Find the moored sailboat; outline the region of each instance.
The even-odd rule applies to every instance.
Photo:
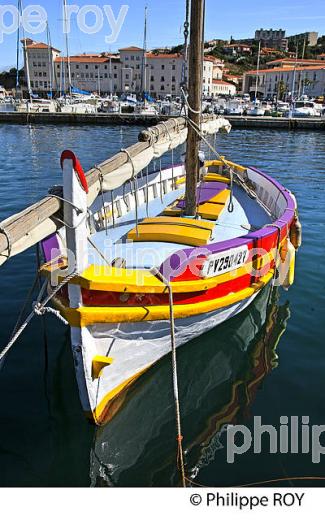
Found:
[[[2,253],[15,254],[35,242],[42,242],[45,262],[41,269],[49,295],[45,302],[52,301],[60,316],[71,327],[71,343],[82,406],[87,415],[99,424],[105,422],[121,392],[170,351],[171,345],[177,347],[213,328],[248,307],[264,287],[270,284],[288,287],[293,283],[295,254],[300,244],[300,228],[295,197],[279,183],[256,168],[236,164],[218,154],[206,137],[231,127],[226,119],[202,115],[201,105],[202,87],[203,1],[192,2],[191,46],[189,76],[189,96],[184,97],[189,117],[172,119],[141,133],[137,144],[92,169],[85,175],[79,160],[71,150],[62,152],[63,191],[51,190],[49,199],[43,202],[41,210],[27,215],[31,230],[20,232],[14,245],[10,233],[20,228],[11,221],[2,224]],[[148,167],[151,162],[187,141],[186,164],[177,164],[149,173]],[[217,157],[207,162],[199,154],[199,144],[202,139]],[[34,309],[38,314],[46,311],[45,303],[39,300]],[[63,206],[63,215],[56,212]]]

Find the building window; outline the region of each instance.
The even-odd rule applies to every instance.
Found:
[[[43,67],[46,67],[46,62],[44,62],[42,63]]]
[[[140,65],[138,63],[136,66],[136,69],[140,70],[138,69],[140,69]]]
[[[44,88],[48,88],[48,86],[47,82],[44,82]]]
[[[86,63],[85,68],[87,70],[89,68],[87,64]]]
[[[172,70],[176,70],[176,65],[172,65]]]
[[[41,81],[39,81],[39,86],[42,87],[43,86],[43,82]]]
[[[99,69],[98,68],[98,65],[95,65],[95,70]]]
[[[161,82],[164,82],[165,80],[164,76],[161,76]]]
[[[129,59],[129,57],[127,55],[125,58],[125,61],[128,61]]]
[[[172,82],[176,82],[176,77],[174,76],[172,76]]]
[[[43,77],[47,77],[47,72],[43,72]]]
[[[136,59],[136,61],[140,61],[140,56],[137,56]]]
[[[153,74],[150,78],[150,81],[153,82],[154,82],[154,78]]]
[[[135,58],[133,54],[131,57],[131,61],[134,61]]]
[[[175,85],[172,85],[172,91],[175,91],[176,89]]]
[[[90,78],[93,78],[94,76],[94,74],[92,73],[90,73]]]
[[[104,69],[107,70],[107,65],[106,66],[105,64]]]
[[[164,91],[165,89],[164,85],[161,85],[161,91]]]
[[[128,80],[129,78],[129,74],[126,74],[125,78]]]
[[[34,82],[32,80],[31,82],[31,86],[33,89],[34,85]]]
[[[108,77],[108,74],[106,72],[104,75],[105,79],[109,78]]]
[[[117,74],[114,74],[114,79],[117,79]]]
[[[150,85],[150,90],[153,91],[154,89],[154,85]]]
[[[81,77],[83,80],[84,76],[84,73],[81,73]]]
[[[165,70],[165,66],[163,63],[161,66],[162,71],[163,70]]]
[[[85,77],[88,78],[89,78],[89,73],[86,73]]]
[[[37,63],[35,62],[33,62],[33,66],[36,67],[37,65]]]

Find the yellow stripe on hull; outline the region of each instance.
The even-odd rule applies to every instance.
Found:
[[[77,309],[72,309],[63,305],[59,299],[53,298],[55,304],[69,324],[74,327],[85,327],[101,323],[113,323],[132,322],[153,321],[168,320],[170,316],[169,305],[162,305],[142,307],[81,307]],[[222,308],[225,308],[248,298],[261,289],[273,278],[273,269],[269,273],[251,286],[242,290],[216,299],[199,302],[194,305],[190,304],[186,304],[174,305],[174,315],[175,319],[181,319],[206,313]]]
[[[126,293],[157,294],[162,294],[166,292],[166,286],[146,269],[126,269],[107,266],[90,265],[80,276],[77,276],[69,283],[77,285],[84,289],[96,291],[102,291]],[[191,293],[205,291],[213,288],[220,284],[231,281],[247,274],[251,274],[253,267],[255,271],[259,270],[270,264],[274,258],[271,254],[267,254],[257,260],[247,263],[242,267],[230,272],[206,279],[202,279],[186,281],[172,282],[171,285],[174,294],[185,293]],[[54,273],[48,265],[47,267],[42,269],[42,273],[49,277]],[[60,282],[64,280],[65,274],[56,273],[55,274]]]

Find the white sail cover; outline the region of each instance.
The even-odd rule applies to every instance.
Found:
[[[158,143],[154,143],[145,150],[132,159],[128,158],[128,162],[112,172],[104,176],[102,186],[104,191],[112,190],[120,187],[126,182],[134,177],[150,164],[153,159],[159,158],[169,151],[174,149],[186,142],[188,130],[186,128],[178,131],[167,132],[165,137],[159,139]],[[201,126],[201,130],[204,135],[212,135],[220,131],[230,132],[231,128],[229,121],[223,118],[215,118],[210,120],[203,122]],[[89,206],[94,201],[99,191],[99,182],[91,187],[88,199]]]

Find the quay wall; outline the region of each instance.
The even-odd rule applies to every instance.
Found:
[[[162,115],[157,116],[153,115],[148,115],[144,116],[131,114],[73,114],[51,113],[42,113],[0,112],[0,124],[4,123],[17,124],[49,124],[56,125],[60,124],[77,125],[85,124],[92,125],[138,125],[147,126],[154,125],[171,117]],[[231,123],[234,128],[254,129],[259,128],[297,130],[325,130],[325,118],[284,118],[237,116],[225,116]]]

